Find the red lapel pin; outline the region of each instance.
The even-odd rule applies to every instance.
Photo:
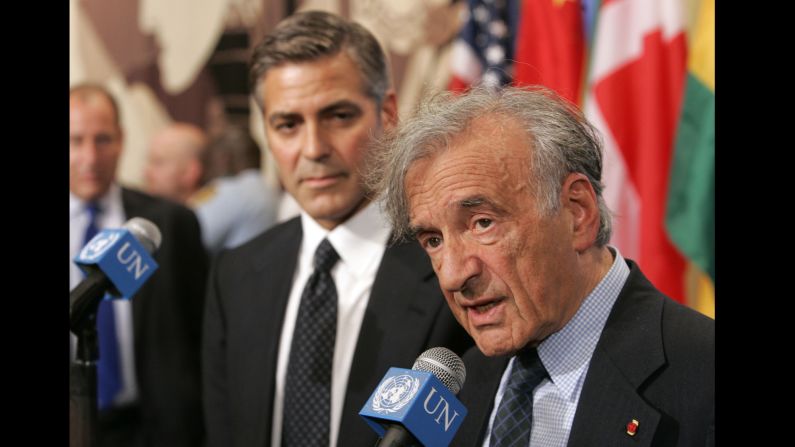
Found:
[[[639,423],[636,419],[632,419],[631,422],[628,423],[626,427],[626,431],[629,436],[633,436],[636,434],[639,424]]]

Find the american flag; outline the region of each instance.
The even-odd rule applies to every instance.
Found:
[[[515,49],[515,39],[519,16],[519,0],[467,0],[467,18],[458,38],[453,45],[450,90],[464,90],[480,82],[491,88],[497,88],[511,83],[513,79],[513,64]]]

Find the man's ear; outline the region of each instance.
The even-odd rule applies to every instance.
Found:
[[[579,173],[572,173],[567,176],[563,184],[561,193],[562,205],[572,216],[571,226],[574,248],[578,252],[585,251],[595,244],[600,224],[600,216],[597,197],[592,185],[586,175]]]
[[[381,104],[380,116],[382,125],[384,130],[392,130],[398,124],[398,117],[397,98],[394,89],[388,89]]]
[[[185,174],[187,182],[192,185],[198,185],[201,180],[203,173],[203,167],[199,160],[191,160],[187,165]]]

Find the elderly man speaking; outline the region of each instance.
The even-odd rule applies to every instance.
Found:
[[[584,119],[580,111],[548,90],[507,88],[498,92],[476,89],[466,95],[440,94],[425,101],[410,119],[384,140],[369,183],[381,196],[396,232],[417,239],[429,256],[447,302],[458,321],[478,344],[466,354],[467,384],[459,396],[470,412],[452,445],[501,446],[701,446],[714,444],[714,321],[664,296],[644,276],[638,266],[609,244],[612,218],[602,197],[602,147],[597,131]]]

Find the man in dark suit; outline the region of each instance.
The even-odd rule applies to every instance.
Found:
[[[242,246],[220,253],[213,264],[208,289],[203,345],[205,415],[210,446],[302,446],[307,445],[372,446],[378,438],[357,414],[390,366],[410,367],[418,355],[428,347],[444,346],[461,353],[473,343],[444,305],[433,270],[416,242],[387,246],[391,231],[375,205],[367,198],[361,179],[368,143],[397,121],[396,96],[390,85],[384,54],[372,34],[359,25],[324,12],[299,13],[283,21],[254,51],[251,70],[252,90],[263,113],[267,141],[278,166],[282,183],[303,209],[299,217],[275,227]]]
[[[86,242],[87,228],[119,227],[132,217],[143,217],[153,222],[162,233],[162,244],[153,257],[160,267],[130,301],[118,300],[104,302],[99,306],[110,306],[106,326],[101,310],[98,319],[100,362],[98,378],[99,397],[98,446],[198,446],[203,438],[200,391],[200,355],[199,344],[208,261],[202,245],[197,218],[187,208],[120,186],[114,181],[117,164],[122,151],[122,133],[117,105],[111,95],[100,86],[83,84],[70,89],[70,260]],[[84,278],[77,268],[71,263],[71,288]]]
[[[371,180],[384,195],[385,206],[397,234],[414,235],[430,257],[449,307],[478,344],[464,356],[468,376],[459,397],[469,412],[452,444],[461,446],[621,446],[701,446],[714,444],[714,321],[662,295],[648,281],[634,262],[624,259],[616,248],[608,245],[612,219],[601,195],[602,148],[598,134],[577,109],[548,90],[507,88],[498,92],[478,88],[464,96],[442,94],[427,100],[376,153],[383,172],[374,172]]]

